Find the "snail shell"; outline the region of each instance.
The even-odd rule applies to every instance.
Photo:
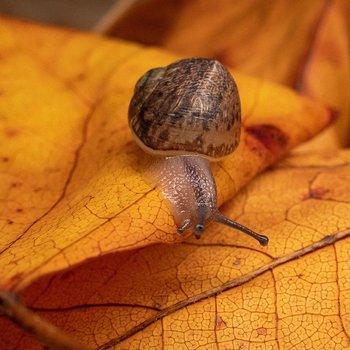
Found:
[[[145,151],[157,155],[200,154],[212,160],[217,160],[229,154],[235,150],[239,143],[241,124],[240,102],[236,84],[227,69],[218,61],[202,58],[191,58],[175,62],[163,68],[155,68],[143,75],[136,85],[134,95],[129,106],[129,125],[139,144]]]

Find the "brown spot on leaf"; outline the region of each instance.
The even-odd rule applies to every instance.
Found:
[[[239,265],[241,264],[241,259],[238,258],[234,260],[233,264],[238,266]]]
[[[304,195],[302,199],[304,200],[311,199],[322,199],[325,194],[329,193],[330,190],[322,187],[316,187],[318,188],[311,189],[308,193]]]
[[[218,329],[225,329],[226,327],[226,322],[220,317],[222,316],[216,315],[215,322],[215,327],[216,331]]]
[[[273,152],[277,152],[283,148],[287,145],[288,139],[287,135],[275,126],[266,124],[259,125],[255,125],[246,127],[246,131],[257,139],[269,150]]]
[[[261,335],[266,336],[267,334],[267,329],[265,327],[261,327],[256,329],[258,335]]]
[[[4,136],[8,138],[12,138],[17,136],[19,134],[19,130],[14,128],[5,128],[4,131]]]
[[[21,186],[22,184],[19,182],[15,182],[11,183],[11,185],[12,188],[17,188]]]

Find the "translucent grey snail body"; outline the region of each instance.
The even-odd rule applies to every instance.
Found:
[[[152,69],[144,74],[136,84],[134,94],[129,105],[129,125],[137,143],[144,151],[156,157],[151,176],[169,202],[179,233],[191,228],[197,238],[200,238],[208,222],[215,221],[239,230],[255,238],[262,245],[268,245],[268,238],[255,232],[244,226],[227,218],[218,210],[216,185],[210,166],[210,161],[217,161],[231,153],[237,148],[240,139],[241,117],[239,94],[235,82],[226,68],[219,61],[203,58],[191,58],[177,61],[165,67]]]

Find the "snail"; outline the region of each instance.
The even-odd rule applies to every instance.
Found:
[[[238,223],[224,216],[218,209],[216,184],[210,166],[210,161],[217,161],[231,153],[237,148],[240,136],[241,122],[240,100],[236,84],[226,67],[216,60],[204,58],[190,58],[177,61],[165,67],[154,68],[145,73],[137,82],[129,107],[128,118],[130,129],[138,145],[146,152],[156,158],[151,173],[154,180],[170,204],[170,208],[177,226],[177,231],[181,234],[191,227],[196,237],[200,238],[208,222],[214,221],[239,230],[253,237],[262,245],[268,245],[268,237],[261,235]]]

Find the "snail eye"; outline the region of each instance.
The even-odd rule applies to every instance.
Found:
[[[197,224],[196,226],[195,224],[194,231],[196,238],[200,238],[202,234],[203,233],[205,228],[204,224]]]
[[[204,225],[202,224],[197,224],[196,227],[196,231],[203,232],[204,230]]]

